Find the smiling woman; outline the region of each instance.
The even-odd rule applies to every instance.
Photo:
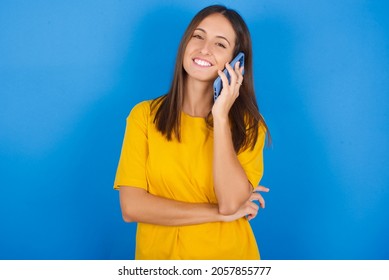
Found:
[[[210,81],[214,80],[217,75],[217,70],[224,68],[226,62],[231,61],[236,38],[235,32],[229,20],[220,14],[212,14],[203,20],[198,27],[194,30],[192,38],[189,41],[185,49],[183,66],[188,76],[187,84],[191,84],[194,78],[197,80],[204,81],[208,86]]]
[[[134,107],[129,115],[115,181],[114,188],[120,190],[120,200],[123,218],[127,222],[138,222],[136,253],[136,259],[259,259],[260,255],[249,221],[257,216],[259,208],[255,200],[264,208],[265,202],[259,191],[269,191],[264,186],[257,186],[263,174],[263,161],[262,152],[268,128],[258,110],[253,87],[250,34],[241,16],[233,10],[218,5],[205,8],[195,16],[185,32],[179,48],[172,85],[167,94],[153,100],[142,102]],[[242,66],[228,63],[239,51],[246,54],[244,79]],[[223,88],[218,99],[213,101],[213,82],[218,76],[222,79]],[[230,82],[222,71],[225,66],[229,70]]]

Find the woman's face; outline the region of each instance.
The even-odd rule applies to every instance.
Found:
[[[185,49],[183,61],[183,66],[188,75],[188,79],[195,79],[200,81],[209,82],[214,80],[217,76],[217,70],[223,70],[226,63],[232,60],[233,53],[235,46],[236,34],[230,22],[221,14],[213,14],[203,19],[194,31]]]

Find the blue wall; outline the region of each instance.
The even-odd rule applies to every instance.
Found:
[[[164,94],[169,86],[179,39],[191,18],[202,7],[216,3],[212,1],[101,1],[0,1],[0,259],[133,259],[135,225],[124,223],[121,219],[117,193],[112,188],[127,115],[135,103]],[[389,259],[389,130],[389,6],[387,1],[352,1],[267,0],[261,1],[226,1],[222,3],[238,10],[247,21],[253,37],[256,85],[259,103],[273,135],[273,147],[265,150],[265,175],[262,183],[272,189],[265,195],[267,206],[252,223],[264,259]]]

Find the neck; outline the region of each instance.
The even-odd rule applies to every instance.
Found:
[[[213,94],[212,83],[208,82],[204,82],[195,80],[187,79],[185,85],[185,91],[183,105],[183,111],[187,114],[196,117],[206,117],[211,110],[213,103]]]

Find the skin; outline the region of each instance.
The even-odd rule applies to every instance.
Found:
[[[218,75],[218,71],[223,69],[232,58],[236,38],[234,30],[228,20],[223,16],[219,14],[215,14],[209,16],[203,20],[195,30],[192,37],[185,50],[184,57],[183,66],[188,75],[186,81],[186,91],[183,106],[184,113],[195,116],[206,117],[213,105],[212,92],[212,88],[213,82]]]
[[[245,216],[250,220],[256,217],[259,207],[253,201],[257,200],[263,209],[265,205],[265,201],[259,192],[269,192],[268,188],[259,186],[254,189],[250,184],[244,171],[238,160],[234,150],[228,118],[228,112],[239,94],[239,89],[243,78],[242,74],[243,68],[239,68],[238,64],[232,67],[227,63],[232,59],[236,36],[230,22],[223,16],[219,14],[213,14],[204,19],[195,30],[185,50],[183,64],[184,69],[187,73],[183,110],[186,114],[197,117],[205,117],[212,110],[214,122],[214,148],[213,170],[215,191],[219,204],[197,203],[188,203],[164,198],[149,194],[144,190],[136,187],[126,186],[120,186],[120,200],[123,218],[127,222],[139,222],[162,225],[189,225],[212,222],[230,222]],[[223,89],[217,101],[213,104],[212,89],[213,81],[219,74],[223,83]],[[226,66],[232,79],[230,85],[225,74],[221,71]]]

